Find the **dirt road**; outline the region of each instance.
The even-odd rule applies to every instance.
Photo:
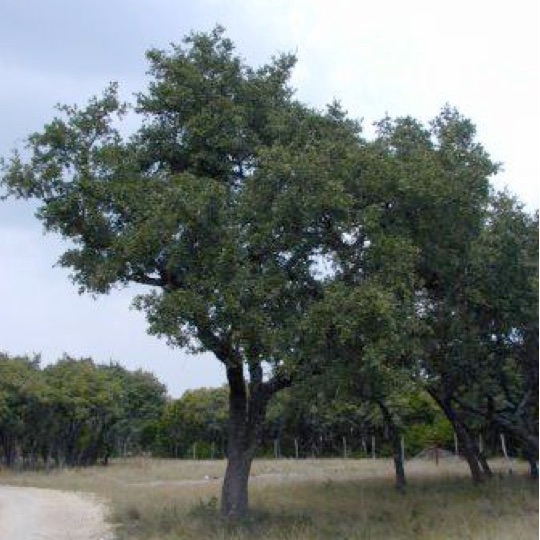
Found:
[[[112,540],[113,536],[110,527],[104,522],[105,508],[90,496],[53,490],[33,488],[4,486],[0,485],[0,540]]]

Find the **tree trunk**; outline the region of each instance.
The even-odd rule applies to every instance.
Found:
[[[534,456],[532,457],[528,457],[528,460],[530,468],[530,475],[531,479],[536,480],[538,480],[539,476],[538,462],[537,461],[535,457]]]
[[[229,444],[228,461],[222,491],[221,512],[224,517],[235,520],[246,516],[249,510],[248,489],[249,476],[252,462],[252,457],[247,455],[243,448],[237,446],[237,441],[230,440]]]
[[[499,414],[493,414],[492,422],[504,432],[511,436],[519,442],[526,448],[530,448],[536,454],[538,454],[539,448],[538,439],[538,435],[534,433],[518,419],[506,418]]]
[[[484,453],[481,449],[476,439],[464,423],[460,421],[460,422],[468,437],[469,444],[479,463],[485,478],[489,478],[493,476],[493,474],[490,468]]]
[[[400,442],[398,437],[397,448],[394,442],[394,462],[396,478],[396,489],[399,491],[404,491],[406,484],[406,479],[403,460],[402,455]]]
[[[528,446],[524,450],[525,456],[529,464],[530,471],[530,475],[531,479],[537,480],[539,478],[538,459],[538,454],[533,447]]]
[[[524,450],[525,455],[531,466],[531,476],[538,474],[538,468],[537,463],[539,447],[538,441],[537,424],[528,425],[521,417],[514,418],[495,412],[492,404],[493,398],[488,395],[488,405],[485,411],[479,408],[473,407],[468,404],[457,401],[460,406],[466,411],[476,415],[482,418],[487,422],[491,423],[505,433],[512,436],[521,446]],[[485,459],[481,452],[479,454],[481,463]],[[534,395],[531,391],[529,395]]]
[[[452,425],[459,441],[461,450],[469,466],[472,480],[474,484],[479,484],[483,482],[485,478],[484,473],[480,465],[479,454],[475,443],[465,426],[458,417],[451,404],[449,399],[442,399],[434,392],[429,391],[434,399],[439,405],[446,416]]]
[[[404,491],[406,484],[406,479],[404,467],[402,449],[399,429],[395,423],[390,412],[383,402],[379,400],[378,405],[382,413],[385,424],[388,428],[390,437],[392,442],[394,464],[395,468],[396,482],[396,489],[399,491]]]
[[[235,367],[227,367],[227,375],[229,386],[229,409],[227,465],[224,481],[222,488],[221,511],[223,516],[232,519],[237,519],[247,515],[249,510],[248,495],[248,481],[252,458],[248,454],[248,443],[247,439],[248,433],[248,394],[241,364]]]
[[[478,449],[478,460],[481,466],[483,472],[486,477],[492,477],[493,475],[491,468],[490,468],[484,453]]]
[[[456,420],[453,425],[459,439],[463,454],[469,466],[472,480],[474,484],[481,484],[484,480],[484,474],[481,468],[477,453],[475,452],[473,444],[471,444],[470,437],[459,420]]]
[[[221,508],[222,515],[228,519],[235,520],[245,517],[249,511],[248,484],[251,465],[258,445],[262,423],[265,417],[267,404],[271,395],[282,387],[277,385],[263,382],[262,368],[258,362],[250,367],[250,375],[249,392],[244,378],[242,365],[227,368],[227,376],[230,390],[229,399],[229,419],[227,465],[222,491]]]

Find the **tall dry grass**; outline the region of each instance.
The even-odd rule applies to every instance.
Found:
[[[233,526],[219,518],[218,500],[225,464],[221,461],[181,461],[135,458],[113,461],[109,467],[57,471],[52,473],[0,473],[0,483],[93,492],[110,501],[110,518],[117,526],[119,540],[228,539],[234,540],[261,539],[317,540],[321,539],[486,540],[526,540],[538,538],[538,485],[527,478],[524,465],[515,463],[513,475],[508,476],[505,462],[494,462],[495,477],[483,486],[471,486],[466,465],[455,459],[444,460],[437,466],[432,462],[410,460],[407,464],[409,485],[404,495],[393,489],[393,470],[391,460],[261,460],[255,462],[250,486],[252,517]]]

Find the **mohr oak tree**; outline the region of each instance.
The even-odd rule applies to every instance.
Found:
[[[8,195],[41,202],[37,215],[47,231],[61,234],[71,245],[60,258],[60,265],[71,269],[73,279],[82,292],[107,293],[115,286],[133,283],[150,287],[135,299],[135,305],[146,312],[151,333],[166,337],[171,344],[213,353],[225,368],[230,391],[229,404],[228,462],[222,492],[222,514],[236,519],[248,512],[248,480],[258,434],[270,396],[292,383],[286,360],[294,353],[294,327],[307,305],[318,300],[321,288],[316,269],[319,241],[327,223],[345,208],[342,175],[359,139],[358,126],[347,119],[336,104],[323,114],[298,103],[287,83],[296,59],[289,55],[280,55],[261,68],[251,69],[235,54],[233,46],[219,27],[209,34],[192,34],[169,51],[149,50],[151,82],[146,93],[139,94],[133,111],[142,119],[139,129],[125,140],[117,127],[129,107],[120,102],[114,83],[85,107],[61,106],[62,115],[28,138],[28,160],[16,154],[3,167],[2,182]]]

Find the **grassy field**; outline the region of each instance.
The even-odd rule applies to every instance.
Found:
[[[527,478],[525,465],[517,464],[513,475],[507,476],[504,462],[492,462],[496,476],[483,486],[472,487],[465,464],[454,458],[441,461],[438,467],[433,462],[416,460],[407,463],[408,487],[405,494],[397,493],[393,486],[393,468],[390,460],[260,460],[255,463],[251,483],[252,518],[232,527],[220,519],[218,498],[225,465],[223,461],[180,461],[134,458],[126,461],[113,461],[110,466],[50,473],[22,473],[0,472],[0,483],[92,492],[110,500],[110,519],[116,526],[118,539],[151,540],[195,539],[283,539],[298,540],[423,539],[526,540],[538,538],[538,484]]]

